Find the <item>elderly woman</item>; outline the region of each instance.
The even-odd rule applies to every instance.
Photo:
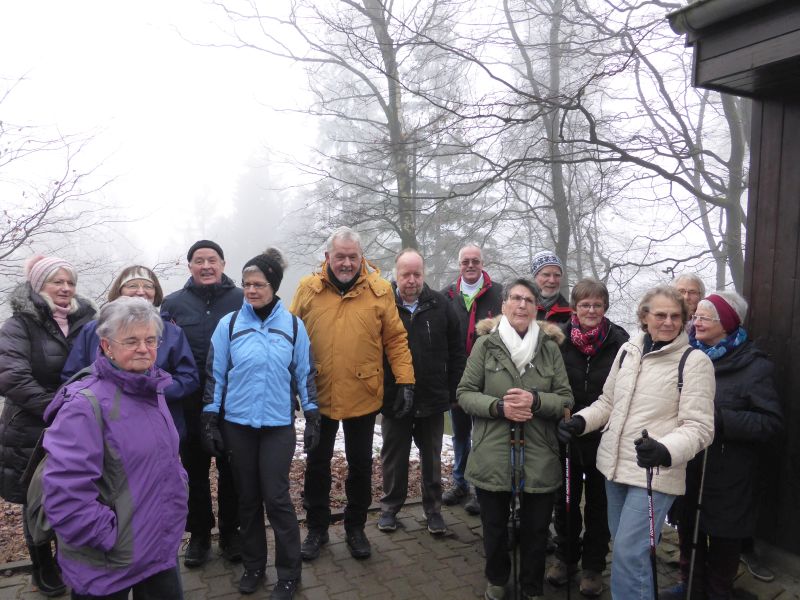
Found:
[[[186,336],[180,327],[165,320],[163,324],[162,342],[158,349],[156,361],[157,366],[172,376],[172,382],[165,390],[165,398],[180,438],[184,438],[186,429],[182,405],[182,399],[199,389],[199,378],[197,368]],[[107,300],[111,302],[122,296],[143,298],[158,308],[163,300],[163,292],[157,277],[151,269],[140,265],[134,265],[123,269],[111,285]],[[97,321],[89,323],[84,327],[73,345],[62,372],[62,380],[66,381],[76,373],[93,362],[99,345],[99,338],[96,332]]]
[[[573,401],[566,372],[557,341],[564,337],[557,325],[536,321],[538,287],[527,279],[518,279],[505,287],[501,318],[490,322],[482,321],[477,331],[483,334],[474,346],[457,390],[458,404],[474,418],[473,444],[466,470],[466,478],[475,485],[480,503],[486,561],[485,572],[488,582],[485,595],[486,600],[503,600],[511,569],[507,526],[513,494],[510,436],[512,430],[521,431],[524,442],[523,486],[520,504],[520,540],[521,562],[519,583],[526,598],[542,596],[547,534],[555,493],[561,484],[556,424]]]
[[[305,450],[310,451],[319,441],[319,415],[309,339],[302,321],[288,312],[277,295],[286,263],[278,251],[271,249],[246,263],[241,277],[245,298],[241,309],[222,318],[211,339],[205,400],[207,404],[202,414],[204,445],[210,453],[219,456],[225,451],[230,461],[238,496],[244,572],[237,587],[242,594],[256,593],[264,580],[267,557],[264,506],[275,537],[277,581],[271,595],[272,600],[290,600],[294,596],[301,574],[300,533],[295,511],[289,494],[289,474],[295,447],[295,395],[299,396],[306,420]]]
[[[696,454],[711,443],[714,431],[713,401],[715,385],[712,363],[702,352],[692,351],[684,326],[687,316],[687,308],[679,292],[673,287],[661,285],[647,291],[638,305],[637,315],[642,331],[639,336],[623,345],[615,360],[600,396],[594,403],[559,424],[559,438],[568,443],[574,435],[587,434],[602,428],[603,432],[597,454],[597,467],[606,478],[609,529],[614,542],[614,553],[611,571],[611,591],[613,597],[627,600],[650,599],[654,594],[654,584],[649,559],[649,534],[647,470],[652,468],[652,494],[655,531],[660,532],[666,515],[676,496],[685,493],[685,464]],[[649,437],[641,435],[647,429]]]
[[[555,509],[556,559],[547,570],[546,577],[551,584],[561,586],[569,582],[569,575],[577,569],[578,559],[583,563],[579,589],[583,595],[591,597],[598,596],[603,592],[602,573],[605,569],[610,535],[608,527],[605,479],[595,466],[601,434],[597,431],[573,441],[570,450],[570,508],[565,511],[565,497],[561,493]],[[586,408],[598,398],[620,348],[629,338],[628,333],[605,316],[609,306],[609,293],[605,285],[596,279],[588,278],[576,282],[571,293],[571,307],[574,312],[569,323],[564,326],[566,341],[560,346],[575,401],[574,410]],[[562,466],[565,465],[565,448],[562,446]],[[585,499],[584,514],[581,514],[582,495]]]
[[[178,457],[178,435],[165,402],[164,393],[172,378],[154,364],[164,327],[157,309],[144,299],[123,297],[101,308],[96,331],[101,341],[92,373],[66,386],[58,393],[44,415],[52,423],[44,436],[44,447],[48,454],[42,477],[44,511],[58,539],[58,559],[65,581],[71,586],[73,599],[123,599],[133,590],[134,598],[165,599],[183,598],[177,560],[187,509],[187,477]]]
[[[63,259],[36,255],[25,264],[26,281],[15,288],[10,295],[11,316],[0,329],[0,395],[6,396],[0,424],[0,495],[11,503],[26,504],[26,486],[20,480],[39,437],[45,426],[43,414],[60,384],[59,376],[72,344],[84,325],[91,319],[95,311],[88,300],[76,295],[77,274],[73,266]],[[34,544],[26,529],[25,536],[33,567],[32,574],[33,582],[44,596],[61,595],[66,590],[53,557],[50,543]]]
[[[782,411],[772,378],[773,365],[748,337],[742,325],[747,311],[747,301],[733,291],[719,291],[700,301],[694,316],[694,330],[690,343],[711,358],[716,376],[716,392],[714,402],[715,434],[713,443],[706,452],[699,530],[692,580],[692,598],[720,600],[731,598],[733,581],[737,573],[742,540],[755,534],[756,512],[755,486],[760,449],[782,431]],[[664,598],[686,598],[692,554],[693,538],[703,467],[703,454],[699,454],[688,464],[683,512],[679,515],[680,561],[682,584],[660,596]]]

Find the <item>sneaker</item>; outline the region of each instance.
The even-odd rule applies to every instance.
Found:
[[[209,559],[210,549],[210,535],[192,534],[187,547],[184,558],[184,563],[186,567],[192,568],[199,567],[206,563]]]
[[[469,492],[468,488],[462,487],[456,484],[443,493],[442,500],[443,504],[450,506],[458,504],[465,498],[467,497]]]
[[[471,515],[480,515],[480,505],[476,494],[474,492],[469,495],[469,498],[465,504],[464,508],[467,513]]]
[[[741,553],[740,558],[741,562],[745,565],[750,574],[757,579],[764,582],[772,582],[775,578],[775,574],[768,568],[762,564],[758,556],[754,551],[749,553]]]
[[[569,573],[574,569],[568,569],[567,563],[557,558],[546,570],[545,579],[552,585],[559,587],[565,585],[569,580]]]
[[[396,515],[393,512],[385,511],[381,513],[377,523],[377,527],[380,531],[385,532],[392,532],[396,530],[398,526]]]
[[[580,580],[579,589],[581,594],[588,597],[597,597],[601,595],[604,588],[601,574],[592,570],[584,569],[582,572]]]
[[[327,530],[321,531],[313,530],[309,530],[306,537],[301,546],[301,556],[303,560],[308,561],[316,559],[320,553],[321,546],[328,543],[329,537]]]
[[[299,583],[299,578],[294,579],[279,579],[277,583],[276,583],[270,596],[270,600],[292,600],[293,598]]]
[[[484,596],[485,600],[505,600],[505,586],[495,585],[488,583],[486,589]]]
[[[360,559],[365,559],[371,557],[371,546],[369,541],[366,536],[363,528],[347,530],[346,535],[346,543],[353,558]]]
[[[224,559],[234,563],[242,561],[242,555],[241,538],[238,530],[234,530],[233,532],[226,534],[220,534],[219,543],[221,551],[221,555]]]
[[[430,514],[427,518],[427,528],[429,532],[434,535],[444,535],[447,531],[447,527],[441,514],[441,513],[436,512]]]
[[[239,582],[238,589],[241,594],[251,594],[257,591],[261,585],[265,577],[265,568],[253,569],[249,569],[245,568],[244,572]]]

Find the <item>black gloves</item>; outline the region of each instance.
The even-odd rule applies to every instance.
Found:
[[[644,468],[650,468],[662,466],[667,467],[671,467],[671,456],[665,445],[649,437],[642,436],[634,441],[637,457],[637,465]]]
[[[311,409],[313,410],[304,411],[305,422],[304,437],[304,451],[307,453],[311,452],[318,446],[320,439],[320,425],[321,419],[319,409]]]
[[[586,425],[585,419],[579,415],[575,415],[568,419],[563,419],[558,423],[557,434],[559,441],[563,444],[567,444],[571,442],[574,437],[582,434],[585,429]]]
[[[219,413],[207,412],[201,412],[201,443],[205,452],[216,457],[222,457],[225,449],[218,423],[219,417]]]
[[[399,383],[393,408],[394,418],[402,418],[410,414],[413,406],[414,394],[414,384],[400,384]]]

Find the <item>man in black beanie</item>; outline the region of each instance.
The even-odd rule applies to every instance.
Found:
[[[187,567],[200,567],[209,559],[211,530],[214,525],[209,476],[211,458],[203,449],[201,439],[201,415],[206,377],[205,367],[212,333],[221,317],[240,308],[243,302],[243,291],[224,273],[225,263],[222,248],[212,240],[199,240],[190,247],[187,255],[188,265],[191,276],[183,288],[165,297],[161,307],[162,317],[180,326],[186,334],[198,368],[201,386],[197,393],[185,398],[183,406],[187,430],[186,438],[181,446],[181,459],[189,477],[189,510],[186,529],[191,535],[184,562]],[[229,466],[226,460],[217,460],[218,480],[218,518],[219,542],[223,557],[234,562],[241,559],[241,544],[239,536],[238,503]]]

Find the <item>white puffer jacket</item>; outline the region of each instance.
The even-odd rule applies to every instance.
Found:
[[[601,395],[593,404],[577,413],[586,420],[585,433],[604,428],[597,456],[597,467],[609,481],[646,488],[646,470],[637,465],[634,442],[646,428],[650,437],[664,444],[670,453],[673,466],[654,469],[653,490],[680,496],[685,492],[685,466],[688,461],[712,442],[714,434],[714,411],[715,377],[712,362],[702,351],[695,350],[690,353],[684,367],[682,393],[678,391],[678,370],[680,359],[689,346],[687,333],[682,332],[673,342],[643,356],[644,333],[624,344],[618,353]],[[620,358],[622,352],[626,353],[620,369]]]

